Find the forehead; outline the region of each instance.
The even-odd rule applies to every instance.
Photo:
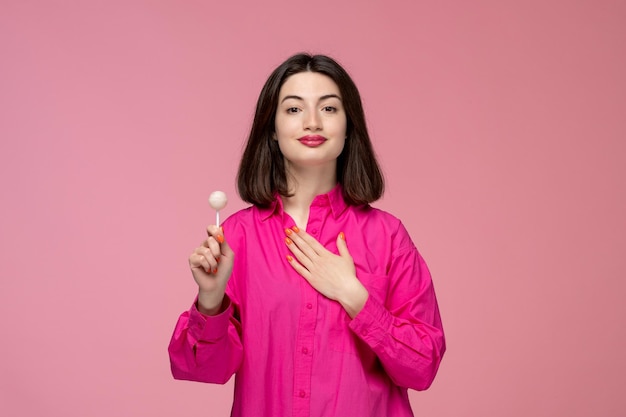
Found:
[[[292,95],[304,98],[314,98],[329,95],[335,95],[340,96],[339,86],[329,77],[323,74],[315,72],[301,72],[288,77],[281,87],[279,94],[279,99],[288,96]]]

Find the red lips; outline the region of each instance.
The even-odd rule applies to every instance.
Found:
[[[327,139],[322,136],[318,135],[308,135],[298,139],[300,142],[306,146],[311,147],[315,147],[319,146],[324,143]]]

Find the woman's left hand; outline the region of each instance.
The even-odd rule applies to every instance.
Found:
[[[367,290],[357,278],[354,262],[348,250],[343,231],[337,238],[337,247],[340,255],[334,254],[326,249],[314,238],[303,230],[294,227],[285,230],[286,236],[285,241],[294,256],[287,255],[287,259],[294,269],[310,283],[312,287],[326,297],[340,303],[352,319],[361,311],[369,295]]]

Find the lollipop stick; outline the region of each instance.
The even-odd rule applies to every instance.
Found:
[[[218,228],[220,224],[220,220],[219,211],[216,211],[216,225]]]

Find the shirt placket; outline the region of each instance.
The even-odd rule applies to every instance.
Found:
[[[314,339],[317,320],[318,296],[318,292],[303,278],[301,285],[301,306],[298,332],[294,362],[295,377],[294,392],[294,416],[301,417],[310,416],[311,380],[314,350]],[[318,240],[320,235],[325,213],[324,208],[319,206],[315,200],[310,209],[309,218],[306,229],[308,233]]]
[[[305,281],[301,286],[301,299],[302,299],[298,334],[296,345],[294,364],[295,377],[294,392],[294,416],[303,417],[310,415],[311,380],[313,353],[313,344],[316,321],[317,302],[316,293]]]

